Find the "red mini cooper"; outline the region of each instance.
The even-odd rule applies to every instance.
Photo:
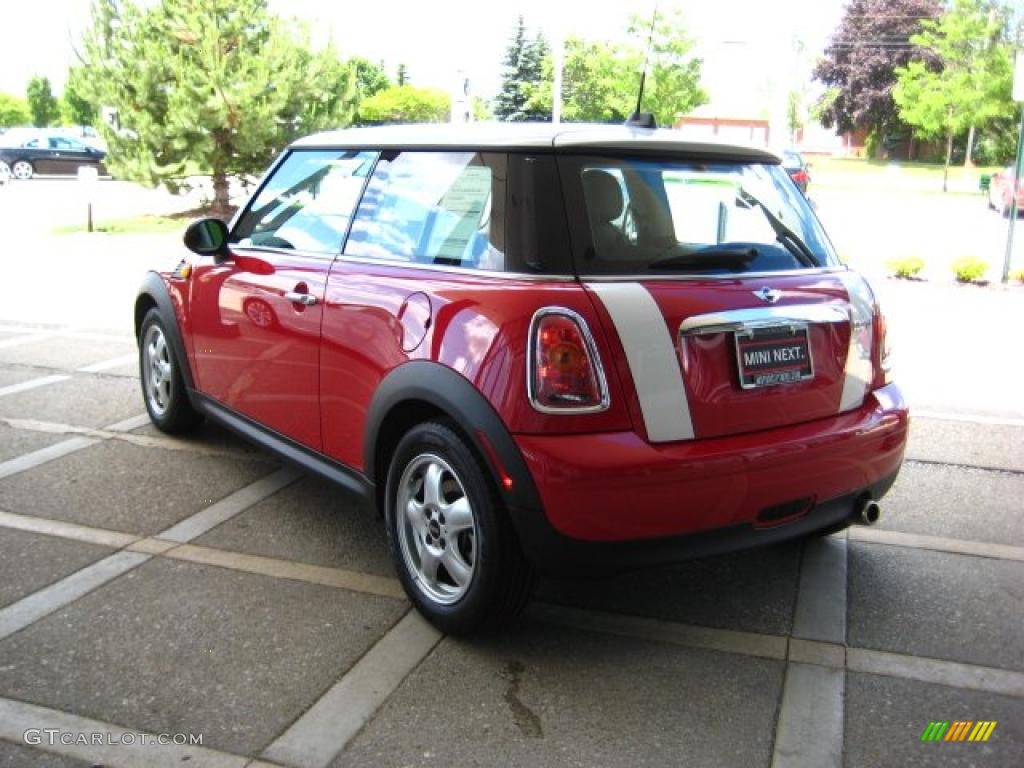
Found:
[[[371,128],[322,134],[300,140],[282,154],[230,226],[211,218],[193,223],[185,234],[186,255],[173,272],[150,273],[134,306],[145,404],[154,423],[165,432],[182,432],[208,416],[299,466],[375,500],[384,517],[399,578],[419,611],[444,632],[467,632],[509,616],[525,605],[535,575],[655,564],[838,530],[859,519],[871,523],[903,460],[909,412],[888,370],[885,322],[868,283],[840,263],[815,216],[773,154],[751,148],[685,142],[676,133],[627,127],[509,126]]]

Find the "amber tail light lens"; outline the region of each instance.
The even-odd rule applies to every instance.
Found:
[[[581,413],[605,410],[609,403],[605,375],[592,337],[585,321],[579,314],[565,307],[539,309],[531,322],[528,379],[530,401],[534,408],[542,412],[569,413]]]

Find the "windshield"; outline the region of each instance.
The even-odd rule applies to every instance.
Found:
[[[777,271],[839,265],[833,249],[806,200],[797,191],[780,166],[763,164],[585,157],[570,157],[561,161],[568,194],[578,196],[576,209],[584,212],[577,225],[585,228],[587,237],[576,238],[581,245],[576,259],[579,274],[641,274],[690,272],[704,274]]]

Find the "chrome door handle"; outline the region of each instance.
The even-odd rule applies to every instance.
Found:
[[[317,298],[313,295],[308,293],[284,292],[284,298],[288,301],[301,304],[305,306],[314,306],[317,302]]]

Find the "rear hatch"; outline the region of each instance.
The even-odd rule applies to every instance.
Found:
[[[776,164],[724,159],[640,158],[581,156],[564,159],[561,167],[568,200],[578,195],[575,226],[583,230],[574,240],[579,275],[591,296],[615,359],[608,364],[635,393],[634,418],[652,442],[710,438],[759,431],[828,417],[860,406],[873,380],[874,299],[864,280],[841,267],[812,210]]]

